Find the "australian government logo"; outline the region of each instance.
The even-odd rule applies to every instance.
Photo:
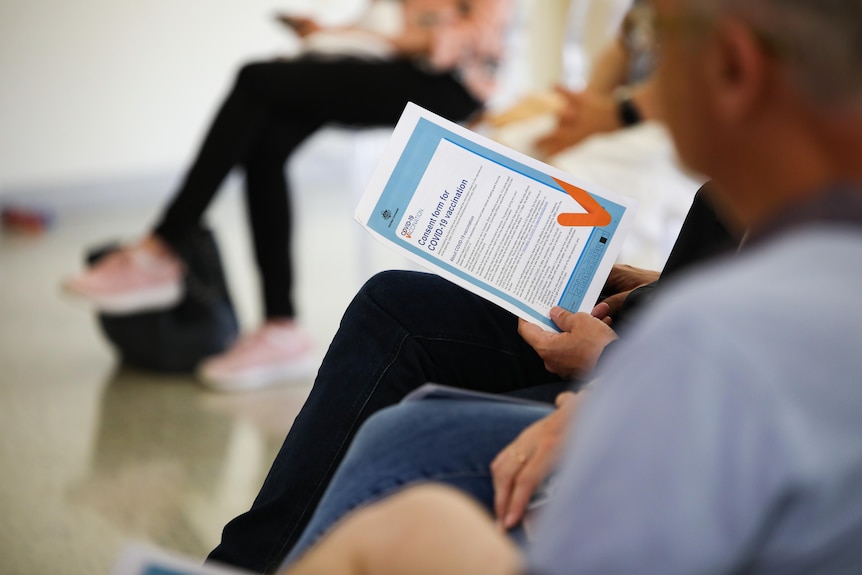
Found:
[[[379,212],[380,217],[386,222],[388,222],[387,227],[391,228],[396,219],[400,209],[396,209],[394,212],[386,207]]]

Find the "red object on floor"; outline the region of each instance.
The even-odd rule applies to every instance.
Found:
[[[42,209],[8,206],[4,206],[0,212],[0,219],[2,226],[4,232],[18,233],[37,234],[43,233],[52,226],[54,219],[53,215],[49,211]]]

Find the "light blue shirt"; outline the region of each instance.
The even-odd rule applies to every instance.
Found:
[[[568,446],[555,500],[546,507],[528,555],[530,574],[677,575],[744,573],[862,573],[862,231],[859,227],[807,227],[754,248],[670,286],[604,365],[608,368],[591,390]]]

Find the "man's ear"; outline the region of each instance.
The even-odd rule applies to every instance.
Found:
[[[769,84],[770,63],[761,43],[749,26],[737,19],[726,17],[717,22],[712,36],[710,49],[705,52],[705,71],[708,76],[707,81],[716,112],[722,120],[732,123],[747,122],[760,106],[764,105]]]

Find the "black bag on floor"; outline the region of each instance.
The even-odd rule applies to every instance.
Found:
[[[124,362],[137,367],[165,372],[191,372],[203,358],[220,353],[233,343],[238,333],[238,323],[227,285],[215,237],[209,229],[199,228],[192,232],[178,245],[174,246],[186,265],[185,292],[180,303],[170,309],[123,315],[97,314],[103,333],[116,349]],[[90,251],[86,260],[91,264],[117,248],[116,243]]]

